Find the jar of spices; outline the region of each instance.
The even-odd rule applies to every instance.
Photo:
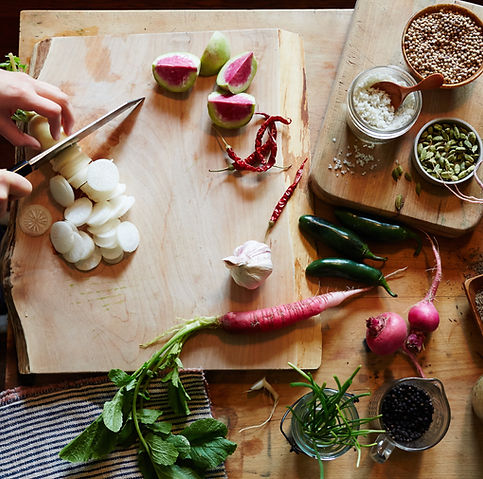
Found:
[[[396,66],[377,66],[361,73],[352,81],[347,94],[347,123],[354,134],[362,141],[375,144],[388,142],[405,134],[415,123],[421,111],[422,105],[422,95],[420,91],[410,93],[396,111],[392,105],[388,93],[371,87],[376,83],[382,81],[390,81],[405,86],[414,86],[417,82],[408,72]]]
[[[378,428],[385,429],[385,433],[378,436],[371,450],[371,457],[375,462],[382,463],[386,461],[395,448],[410,452],[422,451],[431,448],[441,441],[449,427],[451,416],[450,407],[441,381],[434,378],[428,378],[408,377],[392,381],[385,384],[373,395],[369,408],[371,415],[381,415],[374,423]]]

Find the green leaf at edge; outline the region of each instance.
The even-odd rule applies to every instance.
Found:
[[[59,457],[64,460],[74,463],[85,462],[94,459],[100,459],[113,451],[116,445],[117,434],[109,430],[104,424],[101,414],[79,435],[66,445],[59,453]]]

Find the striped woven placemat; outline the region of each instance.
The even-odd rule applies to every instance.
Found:
[[[110,478],[137,479],[142,477],[137,466],[137,451],[135,447],[129,449],[116,451],[104,459],[81,464],[74,464],[64,461],[57,456],[61,448],[80,433],[101,413],[104,402],[111,399],[117,390],[116,386],[105,377],[93,378],[70,383],[40,388],[17,388],[0,393],[0,478],[16,479],[87,478]],[[188,370],[180,373],[183,384],[191,399],[189,403],[191,414],[187,417],[180,417],[173,414],[163,414],[163,419],[172,422],[174,431],[180,431],[189,423],[201,418],[212,417],[206,382],[203,372]],[[167,392],[164,384],[155,379],[150,386],[150,407],[160,407],[167,412]],[[224,466],[207,473],[206,478],[226,478]]]

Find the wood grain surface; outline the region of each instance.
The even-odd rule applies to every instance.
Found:
[[[143,104],[132,114],[102,128],[78,144],[92,159],[113,158],[127,187],[126,193],[135,196],[136,203],[126,216],[142,232],[139,250],[115,266],[104,264],[87,273],[77,271],[52,252],[48,235],[34,238],[24,234],[17,226],[11,236],[7,294],[13,307],[11,316],[20,332],[17,346],[21,371],[37,373],[106,371],[117,364],[124,369],[134,369],[152,354],[152,349],[142,350],[138,346],[187,318],[218,315],[230,311],[248,310],[295,301],[311,294],[299,264],[307,264],[309,253],[299,236],[296,219],[309,209],[304,181],[273,229],[266,235],[270,215],[304,158],[310,156],[306,111],[303,44],[298,34],[271,29],[226,31],[233,52],[254,51],[259,63],[256,78],[248,91],[256,97],[258,110],[291,118],[290,126],[279,129],[278,165],[293,166],[289,171],[275,168],[262,175],[211,171],[226,168],[224,153],[207,113],[207,96],[213,89],[214,77],[199,78],[194,88],[184,95],[169,94],[157,87],[151,72],[151,63],[161,52],[190,51],[200,56],[212,32],[170,33],[114,36],[58,37],[39,44],[31,65],[36,77],[58,85],[72,97],[78,128],[125,101],[145,96]],[[320,359],[321,330],[311,321],[305,327],[293,329],[291,334],[270,333],[263,337],[202,333],[185,349],[185,367],[252,369],[287,367],[290,357],[303,367],[319,367]],[[273,273],[263,287],[251,292],[234,284],[222,259],[247,240],[266,241],[272,249]],[[48,182],[53,173],[49,164],[29,176],[34,186],[33,194],[19,202],[17,221],[29,204],[42,204],[50,210],[54,221],[62,218],[63,212],[48,195]],[[243,158],[251,152],[260,120],[254,120],[246,128],[222,134]],[[36,339],[45,331],[49,331],[48,349]]]
[[[480,220],[483,213],[483,206],[462,202],[442,186],[434,186],[422,178],[413,166],[411,158],[414,139],[420,128],[427,122],[436,117],[456,117],[467,121],[480,133],[483,128],[483,82],[479,79],[459,89],[427,91],[423,92],[423,106],[421,114],[413,127],[401,138],[370,149],[355,137],[346,124],[347,92],[353,79],[361,72],[369,68],[382,65],[395,65],[407,70],[401,51],[401,37],[405,24],[414,13],[429,5],[442,2],[419,0],[402,0],[393,4],[372,0],[360,0],[357,4],[335,80],[323,125],[318,138],[313,138],[315,150],[311,175],[311,183],[315,193],[331,203],[354,207],[385,216],[394,217],[430,231],[452,237],[460,235],[474,228]],[[461,186],[461,190],[468,195],[476,197],[481,189],[474,179]],[[390,173],[398,164],[414,179],[394,181]],[[483,8],[466,2],[454,2],[470,9],[481,17],[483,13]],[[397,194],[404,198],[404,206],[399,213],[394,205]],[[357,164],[358,151],[371,160],[362,166]],[[352,162],[352,166],[337,169],[335,160]],[[420,182],[422,189],[419,195],[416,189],[416,182]]]
[[[483,226],[480,222],[475,230],[454,239],[438,237],[443,263],[443,279],[436,299],[441,318],[440,328],[433,334],[420,360],[427,375],[438,377],[445,385],[452,412],[449,432],[438,446],[420,453],[406,453],[397,449],[386,464],[375,464],[364,449],[360,467],[356,470],[356,457],[352,452],[325,464],[326,477],[343,479],[354,477],[377,479],[395,478],[412,479],[433,477],[478,479],[483,467],[483,427],[471,410],[470,393],[472,385],[483,372],[483,340],[468,305],[462,285],[463,281],[483,270]],[[190,31],[209,29],[210,22],[223,18],[227,28],[247,28],[265,26],[297,32],[304,38],[307,75],[308,102],[311,136],[319,130],[330,95],[330,89],[351,20],[349,11],[275,11],[197,12],[196,16],[188,12],[138,12],[128,15],[121,12],[25,12],[22,17],[20,44],[31,46],[36,41],[53,36],[82,34],[85,29],[104,33],[142,33],[144,28],[160,31]],[[237,451],[226,463],[228,477],[247,479],[263,477],[281,479],[318,477],[318,465],[313,459],[293,453],[279,430],[279,422],[286,408],[304,393],[303,389],[290,387],[289,382],[300,379],[292,371],[208,371],[207,376],[214,415],[228,425],[230,438],[238,443]],[[432,255],[427,247],[418,258],[414,258],[411,244],[381,246],[375,243],[372,248],[389,256],[388,271],[408,266],[407,272],[392,281],[399,298],[389,298],[381,290],[324,314],[320,317],[324,345],[322,366],[313,374],[317,381],[331,383],[333,374],[345,379],[359,363],[362,369],[351,388],[353,392],[373,391],[389,379],[415,375],[415,371],[405,357],[398,354],[388,357],[375,357],[363,348],[364,320],[370,315],[391,309],[405,315],[411,305],[423,297],[431,281]],[[241,428],[259,423],[266,419],[272,406],[271,398],[262,391],[247,393],[249,387],[264,376],[281,396],[272,421],[263,428],[240,432]],[[59,376],[45,375],[16,376],[14,362],[8,372],[8,386],[12,387],[19,383],[38,384],[55,381]],[[330,205],[315,199],[316,212],[329,220],[333,218]],[[368,400],[360,403],[360,415],[367,414]],[[330,250],[319,245],[317,255],[327,255]],[[23,54],[29,58],[32,50],[24,50]],[[327,288],[327,283],[321,282],[321,289]]]

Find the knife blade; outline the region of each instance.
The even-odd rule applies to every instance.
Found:
[[[30,159],[19,162],[8,170],[25,176],[26,176],[34,170],[66,149],[73,145],[93,132],[97,130],[128,109],[132,107],[132,111],[144,100],[144,96],[135,100],[128,101],[97,119],[76,132],[68,136],[51,147]]]

